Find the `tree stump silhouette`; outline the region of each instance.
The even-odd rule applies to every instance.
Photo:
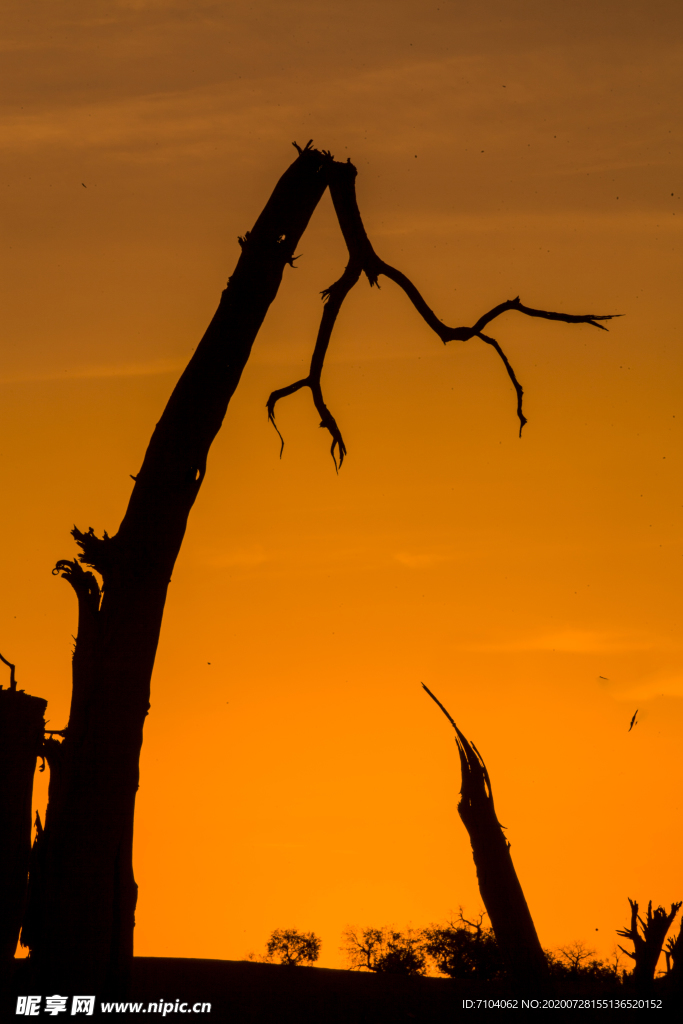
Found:
[[[461,798],[458,805],[458,812],[470,838],[480,892],[499,948],[515,984],[529,993],[547,993],[551,988],[549,967],[510,854],[510,845],[497,818],[489,775],[482,757],[474,744],[467,740],[445,708],[423,683],[422,686],[447,717],[455,730],[462,775]]]
[[[616,931],[618,935],[632,941],[634,945],[633,953],[620,946],[618,947],[634,961],[633,982],[638,995],[647,998],[653,991],[656,967],[663,948],[665,937],[682,903],[673,903],[668,914],[661,905],[652,911],[652,901],[649,901],[645,921],[639,914],[639,904],[629,898],[631,913],[630,927]]]

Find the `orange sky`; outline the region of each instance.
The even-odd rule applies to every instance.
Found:
[[[307,139],[357,164],[359,204],[378,254],[410,276],[446,323],[467,325],[492,306],[517,294],[529,305],[578,313],[625,313],[608,332],[506,315],[491,326],[525,386],[528,425],[518,441],[514,395],[496,354],[480,343],[440,345],[392,282],[353,291],[338,322],[322,383],[350,452],[337,477],[308,395],[302,392],[277,407],[285,457],[264,412],[268,393],[303,375],[321,312],[319,292],[341,274],[346,253],[326,195],[303,241],[296,272],[288,271],[216,444],[173,579],[152,687],[136,822],[135,872],[140,886],[136,953],[242,959],[277,927],[312,929],[323,938],[321,966],[343,966],[338,947],[344,925],[423,925],[481,906],[467,835],[456,814],[459,770],[452,730],[418,685],[424,679],[483,753],[523,887],[545,947],[583,939],[607,956],[627,918],[627,897],[664,903],[683,898],[680,870],[682,765],[680,280],[679,5],[670,1],[495,2],[306,0],[292,4],[155,0],[9,0],[3,5],[2,312],[0,475],[3,487],[0,652],[16,663],[19,686],[48,700],[51,728],[66,724],[76,609],[72,592],[49,572],[57,559],[74,556],[70,526],[116,531],[154,424],[183,366],[207,325],[238,256],[237,236],[252,225],[278,178]],[[44,775],[35,797],[44,806]]]

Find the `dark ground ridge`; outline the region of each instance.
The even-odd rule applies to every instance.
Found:
[[[99,999],[93,1018],[130,1024],[193,1021],[204,1024],[452,1024],[453,1020],[490,1018],[492,1014],[525,1016],[551,1013],[553,1021],[627,1020],[638,1010],[588,1008],[539,1010],[522,1007],[522,999],[543,999],[538,993],[514,993],[508,983],[415,976],[411,977],[315,967],[297,967],[241,961],[180,958],[135,957],[132,988],[125,1001],[143,1003],[146,1013],[102,1012]],[[562,984],[555,998],[621,999],[634,996],[618,984],[608,989],[580,982],[577,986]],[[477,1006],[476,1000],[516,1000],[516,1006],[500,1009]],[[172,1003],[174,1008],[163,1015],[160,1009],[147,1009],[150,1003]],[[211,1012],[191,1013],[194,1004],[211,1003]],[[24,1019],[13,1012],[17,1001],[14,995],[9,1019],[16,1021]],[[185,1014],[175,1010],[176,1002],[189,1004]],[[664,996],[664,1011],[672,1009],[671,1000]],[[56,1019],[41,1014],[40,1019]],[[462,1005],[470,999],[475,1005]]]

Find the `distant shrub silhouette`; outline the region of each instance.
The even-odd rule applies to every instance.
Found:
[[[303,933],[295,929],[276,929],[271,934],[266,947],[267,951],[265,958],[266,963],[275,961],[288,966],[295,966],[306,963],[311,964],[319,959],[321,944],[321,939],[312,932]]]
[[[595,950],[589,949],[583,941],[579,940],[553,951],[545,950],[551,976],[556,979],[574,978],[586,981],[597,981],[610,986],[621,982],[618,966],[618,960],[611,964],[606,961],[595,958]]]
[[[404,933],[386,927],[378,928],[364,928],[360,932],[349,926],[343,933],[343,944],[341,948],[346,954],[351,969],[398,975],[424,975],[426,971],[426,957],[423,948],[422,933],[409,929]]]
[[[422,931],[422,949],[439,973],[458,979],[474,977],[484,980],[493,980],[505,976],[505,963],[492,930],[482,928],[483,913],[479,915],[479,920],[472,923],[463,917],[461,907],[457,921],[450,921],[446,927],[429,926]]]
[[[587,947],[583,940],[577,940],[567,945],[557,949],[555,958],[561,965],[565,965],[573,974],[585,970],[588,962],[595,963],[601,962],[591,958],[595,957],[596,951]]]

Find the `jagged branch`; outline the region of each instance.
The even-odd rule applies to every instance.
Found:
[[[618,935],[632,941],[634,948],[632,953],[619,944],[619,949],[635,962],[634,974],[639,985],[649,985],[654,978],[657,963],[663,947],[665,938],[670,926],[681,907],[681,902],[672,903],[668,914],[661,905],[653,911],[651,901],[649,901],[645,921],[639,914],[639,903],[628,898],[631,910],[631,918],[630,927],[617,931]]]
[[[10,684],[9,689],[16,692],[17,682],[15,676],[15,664],[11,663],[7,660],[0,654],[0,661],[8,667],[10,668]]]
[[[345,298],[360,278],[362,266],[352,257],[341,278],[322,293],[325,304],[308,376],[284,388],[274,391],[270,396],[267,403],[268,417],[277,432],[281,442],[280,457],[284,447],[284,440],[275,421],[275,405],[280,399],[292,394],[305,387],[310,388],[316,410],[321,418],[320,426],[327,429],[332,437],[331,454],[337,469],[341,467],[346,451],[342,435],[335,419],[324,402],[321,383],[321,378],[324,361],[336,320]]]
[[[452,725],[456,733],[456,741],[460,757],[462,774],[461,802],[459,806],[459,813],[465,824],[472,819],[472,813],[481,813],[484,808],[500,828],[505,828],[497,819],[494,807],[491,782],[485,763],[475,744],[467,740],[443,705],[423,682],[423,689],[439,707]]]
[[[334,304],[327,317],[323,315],[309,375],[289,386],[272,393],[267,404],[269,419],[277,431],[281,441],[280,456],[284,446],[283,438],[275,423],[274,408],[278,400],[305,387],[310,387],[317,410],[321,416],[321,426],[328,429],[332,437],[331,451],[336,467],[335,448],[339,453],[339,468],[346,452],[339,427],[323,401],[320,381],[325,357],[336,318],[346,296],[359,279],[361,272],[365,272],[371,286],[378,284],[379,275],[387,276],[404,291],[421,317],[445,344],[453,340],[468,341],[475,336],[495,349],[503,364],[516,393],[520,437],[527,420],[523,411],[523,389],[509,360],[498,342],[482,332],[488,324],[504,312],[516,311],[528,316],[570,323],[584,323],[606,330],[600,321],[612,319],[615,315],[576,315],[536,309],[522,304],[518,296],[496,306],[483,315],[472,327],[449,327],[438,318],[416,287],[405,274],[383,261],[375,252],[364,228],[355,193],[356,168],[349,160],[345,165],[330,159],[328,170],[331,197],[349,253],[350,260],[343,277],[322,295],[329,298],[328,307],[337,288],[339,292],[338,303]]]
[[[667,971],[671,972],[680,977],[683,973],[683,921],[677,936],[669,938],[666,943],[665,951],[665,955],[667,966]]]
[[[466,926],[475,929],[477,938],[481,936],[483,930],[482,926],[484,917],[487,916],[485,911],[480,911],[478,922],[473,922],[464,918],[462,906],[459,910],[457,921]],[[451,924],[454,928],[455,926],[451,919]]]
[[[83,569],[79,562],[64,559],[58,561],[52,571],[52,575],[59,575],[68,581],[76,593],[80,606],[94,613],[98,612],[100,606],[101,592],[99,585],[93,573]]]
[[[104,578],[112,567],[113,549],[116,540],[110,536],[105,530],[102,538],[97,537],[92,526],[87,532],[83,532],[74,526],[71,533],[81,550],[79,561],[94,568]]]
[[[644,927],[643,923],[638,914],[639,906],[637,902],[627,898],[631,908],[631,923],[630,928],[623,929],[616,932],[619,936],[623,937],[632,941],[634,945],[634,952],[630,952],[620,945],[617,946],[625,955],[634,960],[645,944],[638,931],[638,922]]]
[[[314,140],[310,139],[303,148],[301,147],[295,142],[292,143],[293,146],[297,151],[300,157],[305,153],[313,151],[312,141]]]

